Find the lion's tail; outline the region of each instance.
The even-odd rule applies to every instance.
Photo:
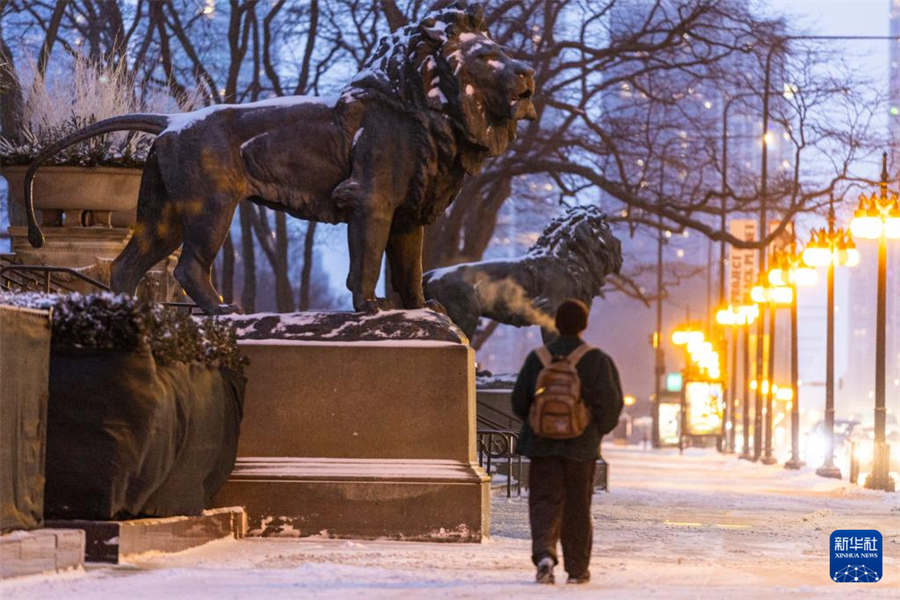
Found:
[[[35,218],[33,200],[33,180],[37,170],[45,161],[57,153],[70,146],[95,136],[117,131],[139,131],[156,135],[162,132],[169,124],[169,117],[163,114],[141,113],[134,113],[114,117],[97,122],[82,129],[43,149],[34,159],[27,170],[24,182],[24,199],[28,222],[28,239],[33,247],[38,248],[43,245],[44,236]]]

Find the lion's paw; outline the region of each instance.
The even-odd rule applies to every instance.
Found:
[[[243,310],[240,306],[233,304],[219,304],[212,312],[211,314],[216,315],[243,314]]]
[[[447,309],[438,301],[434,299],[428,299],[425,303],[425,308],[444,315],[448,316]]]

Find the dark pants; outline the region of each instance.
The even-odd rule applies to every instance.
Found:
[[[530,460],[529,481],[529,513],[533,544],[532,559],[536,565],[542,558],[550,556],[557,565],[557,543],[561,539],[566,572],[572,577],[579,577],[587,573],[591,552],[593,528],[590,512],[595,465],[595,461],[578,461],[556,456],[548,457],[535,457]]]

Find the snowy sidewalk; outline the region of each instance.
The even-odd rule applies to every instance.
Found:
[[[484,544],[451,544],[317,539],[250,539],[218,542],[175,555],[134,557],[127,566],[89,566],[84,572],[3,582],[0,588],[2,600],[21,598],[125,598],[132,600],[303,598],[535,598],[562,594],[584,598],[895,598],[900,597],[900,494],[873,492],[815,476],[810,468],[799,472],[749,463],[711,451],[688,450],[683,457],[674,452],[611,447],[603,453],[611,465],[611,493],[594,496],[595,540],[591,584],[576,587],[559,584],[552,588],[532,584],[526,500],[496,499],[493,504],[492,539]],[[829,579],[829,536],[834,529],[878,529],[884,535],[884,579],[876,584],[833,584]],[[565,581],[565,573],[558,567],[557,581]]]

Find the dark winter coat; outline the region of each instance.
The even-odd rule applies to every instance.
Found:
[[[529,354],[520,372],[512,393],[512,407],[515,414],[524,421],[516,451],[528,457],[561,456],[574,460],[593,460],[597,458],[601,437],[615,428],[624,403],[618,372],[612,358],[600,350],[595,348],[584,355],[576,367],[581,381],[582,397],[591,414],[591,421],[583,434],[576,438],[564,440],[539,439],[535,436],[528,419],[529,410],[534,399],[537,377],[544,366],[534,351]],[[554,356],[567,355],[584,342],[579,337],[560,337],[549,344],[549,349]]]

